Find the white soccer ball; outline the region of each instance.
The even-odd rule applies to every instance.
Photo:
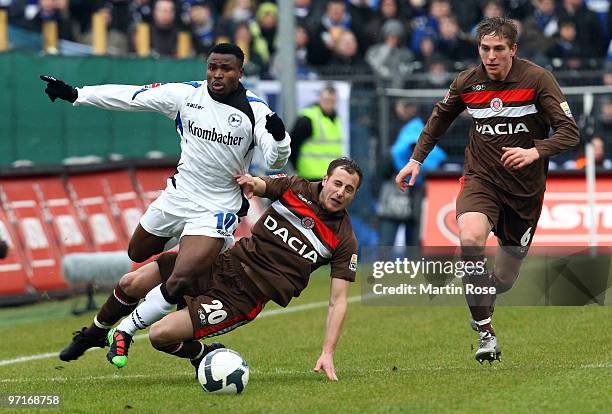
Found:
[[[198,368],[198,378],[202,387],[206,392],[220,394],[238,394],[242,392],[248,383],[249,377],[249,368],[246,362],[238,352],[227,348],[221,348],[208,353],[201,362]]]

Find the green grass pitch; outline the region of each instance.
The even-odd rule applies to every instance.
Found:
[[[335,356],[339,382],[330,382],[312,370],[320,351],[323,338],[329,282],[326,269],[313,277],[309,287],[289,308],[309,304],[314,306],[296,308],[295,312],[269,314],[220,338],[227,346],[241,352],[251,367],[250,381],[242,396],[210,396],[202,391],[188,362],[155,351],[143,336],[132,345],[128,365],[119,371],[105,360],[105,351],[97,349],[70,363],[61,362],[56,356],[17,362],[15,358],[57,352],[67,344],[73,331],[92,322],[93,313],[78,317],[68,316],[73,300],[0,310],[0,394],[61,394],[64,401],[60,409],[0,408],[0,414],[12,412],[121,413],[440,413],[448,412],[545,413],[612,413],[612,307],[497,307],[495,324],[503,354],[502,363],[478,365],[469,346],[475,343],[475,333],[469,329],[467,307],[381,307],[363,306],[358,299],[360,288],[354,285],[343,335]],[[266,311],[277,309],[276,305],[267,305]]]

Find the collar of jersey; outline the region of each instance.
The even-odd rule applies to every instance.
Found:
[[[207,85],[208,93],[211,98],[216,101],[225,104],[229,105],[235,98],[238,94],[244,93],[245,89],[243,85],[239,82],[237,89],[226,96],[221,98],[217,98],[212,94],[210,89],[208,89],[208,82]]]

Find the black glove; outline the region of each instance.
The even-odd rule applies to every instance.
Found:
[[[267,131],[271,134],[276,141],[282,141],[285,137],[285,127],[283,122],[278,115],[274,111],[266,116],[266,122],[265,127]]]
[[[78,93],[77,89],[61,80],[59,80],[51,76],[45,75],[41,75],[40,79],[47,83],[47,88],[46,86],[45,92],[53,103],[57,98],[74,103],[78,97]]]

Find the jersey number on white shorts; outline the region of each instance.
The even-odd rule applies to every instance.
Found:
[[[215,214],[215,217],[217,217],[217,229],[232,233],[232,227],[237,220],[236,214],[228,212],[220,212]]]

